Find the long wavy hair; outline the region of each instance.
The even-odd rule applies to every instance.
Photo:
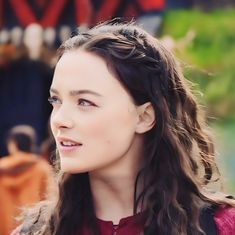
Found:
[[[158,40],[154,38],[133,23],[120,23],[106,22],[82,33],[78,33],[63,43],[59,50],[60,56],[68,52],[81,49],[99,56],[106,61],[108,68],[117,78],[134,99],[137,106],[150,101],[155,111],[156,125],[145,135],[145,143],[146,149],[145,162],[136,179],[133,212],[137,213],[138,206],[145,205],[142,209],[148,213],[143,235],[199,235],[204,234],[200,225],[199,219],[202,210],[209,205],[218,205],[222,203],[229,203],[227,199],[214,196],[205,190],[206,184],[213,180],[217,169],[214,156],[214,146],[208,133],[206,124],[194,96],[191,91],[189,83],[185,79],[178,63],[170,52],[161,45]],[[89,224],[90,234],[99,235],[89,181],[88,173],[70,174],[64,173],[59,180],[58,200],[52,204],[50,213],[47,213],[47,226],[41,234],[65,235],[75,235],[77,231],[81,231],[84,224]],[[139,194],[140,182],[144,182],[144,189]]]

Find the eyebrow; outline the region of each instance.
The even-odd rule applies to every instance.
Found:
[[[91,90],[83,89],[85,90],[73,90],[68,93],[72,96],[76,96],[82,94],[90,94],[101,97],[102,96],[98,93]],[[50,92],[52,93],[59,94],[59,92],[55,89],[54,88],[50,88]]]

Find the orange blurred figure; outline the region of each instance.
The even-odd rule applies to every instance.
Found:
[[[39,158],[34,152],[35,132],[30,126],[21,125],[15,127],[10,130],[7,140],[7,145],[9,156],[0,159],[0,203],[1,207],[0,214],[0,235],[9,235],[10,233],[17,225],[16,217],[19,216],[22,207],[26,207],[46,198],[49,191],[49,187],[52,183],[52,172],[50,167],[45,160]]]

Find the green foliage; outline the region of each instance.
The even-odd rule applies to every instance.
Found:
[[[189,31],[195,32],[194,38],[188,42],[185,39],[186,42],[184,46],[177,47],[176,51],[176,55],[188,65],[185,68],[185,76],[190,80],[197,84],[204,95],[201,100],[206,104],[210,116],[214,116],[222,120],[235,119],[235,22],[235,9],[230,9],[226,10],[218,10],[207,13],[197,10],[188,10],[168,11],[165,15],[163,31],[163,35],[170,35],[176,40],[176,44],[183,41]]]

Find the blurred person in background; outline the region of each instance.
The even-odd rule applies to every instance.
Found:
[[[210,191],[210,185],[218,174],[214,148],[204,117],[187,81],[184,77],[181,69],[174,56],[153,37],[139,27],[131,23],[125,24],[109,22],[97,26],[83,33],[79,33],[63,43],[60,49],[60,58],[56,66],[51,88],[49,101],[53,107],[51,118],[51,128],[56,144],[61,171],[59,175],[59,192],[52,201],[46,201],[38,208],[31,210],[24,220],[23,225],[12,234],[65,235],[108,235],[112,234],[123,235],[216,235],[232,235],[235,230],[235,201],[226,195]]]
[[[15,218],[19,215],[21,207],[29,206],[46,198],[49,192],[49,189],[52,185],[52,172],[50,167],[45,160],[40,159],[40,157],[35,154],[36,146],[36,135],[34,129],[30,126],[24,125],[20,125],[12,128],[9,132],[7,138],[7,147],[9,155],[0,159],[0,232],[1,235],[8,235],[17,224]]]
[[[44,29],[43,36],[43,40],[45,48],[45,56],[48,64],[53,68],[55,67],[56,61],[56,50],[55,46],[56,38],[56,30],[54,28],[50,27]]]
[[[14,55],[15,51],[15,47],[11,44],[10,39],[10,34],[9,30],[5,29],[1,29],[0,32],[0,78],[1,76],[1,67],[9,66],[8,65]]]
[[[135,5],[138,12],[138,16],[136,20],[136,22],[140,25],[149,33],[154,36],[159,35],[162,26],[163,20],[163,16],[165,8],[166,2],[165,0],[150,0],[140,1],[134,0]]]
[[[43,33],[43,29],[41,25],[34,23],[27,26],[24,32],[23,42],[26,48],[27,48],[28,54],[29,59],[34,60],[38,60],[42,59],[43,55]]]
[[[60,44],[67,40],[70,36],[71,34],[71,29],[70,27],[66,25],[62,25],[59,30],[59,34],[58,37],[59,35]]]
[[[22,28],[18,26],[16,26],[12,28],[10,34],[11,38],[11,42],[18,50],[21,46],[22,48],[23,38],[23,34],[24,32]]]
[[[12,44],[11,46],[12,50],[4,45],[2,50],[0,49],[0,55],[3,54],[4,58],[0,60],[0,105],[3,115],[0,116],[0,155],[6,155],[6,149],[3,143],[4,136],[10,128],[21,123],[25,123],[31,125],[36,130],[37,136],[37,145],[39,146],[43,140],[47,137],[46,127],[51,109],[47,101],[48,92],[51,82],[53,70],[52,61],[52,55],[49,53],[45,53],[43,37],[43,31],[41,26],[37,24],[31,24],[24,30],[23,39],[21,50],[17,49],[18,53],[16,51],[16,46]]]
[[[98,9],[94,7],[93,23],[96,24],[114,17],[119,17],[127,19],[135,19],[139,25],[140,25],[149,33],[154,36],[159,33],[162,25],[166,2],[165,0],[115,0],[111,1],[107,0],[104,0]]]

